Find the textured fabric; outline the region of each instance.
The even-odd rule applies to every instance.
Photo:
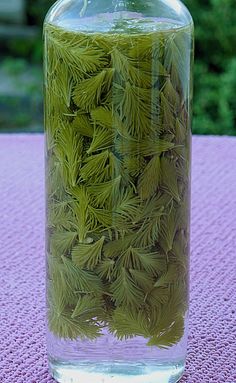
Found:
[[[192,210],[191,305],[189,347],[186,373],[180,383],[236,383],[236,316],[235,312],[236,308],[236,138],[220,137],[194,137],[193,143]],[[42,135],[1,135],[0,141],[0,306],[0,383],[53,383],[47,369],[44,330],[45,311],[44,306],[45,285],[44,266],[44,198],[43,139]]]

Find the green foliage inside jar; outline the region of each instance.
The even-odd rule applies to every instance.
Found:
[[[189,213],[189,160],[191,119],[189,115],[190,95],[189,86],[191,47],[191,28],[176,28],[144,33],[87,33],[69,31],[47,24],[45,28],[46,50],[46,82],[45,86],[47,155],[48,178],[47,182],[48,204],[47,212],[48,228],[48,318],[50,330],[58,337],[73,339],[95,339],[103,334],[104,327],[120,340],[138,336],[146,338],[148,346],[169,347],[177,343],[183,335],[188,293]]]

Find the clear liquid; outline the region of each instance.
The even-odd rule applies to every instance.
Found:
[[[95,33],[127,33],[131,34],[142,33],[146,33],[158,31],[166,31],[186,27],[186,25],[183,25],[175,20],[163,18],[158,18],[152,17],[144,18],[141,14],[137,13],[123,12],[117,12],[113,13],[106,13],[98,15],[94,17],[76,18],[72,18],[60,19],[56,25],[68,31],[82,32],[89,33],[97,32]]]
[[[178,344],[167,349],[159,349],[155,347],[146,346],[146,340],[141,337],[137,337],[123,341],[118,340],[110,334],[104,332],[103,336],[95,341],[80,340],[72,341],[56,338],[49,330],[47,334],[47,341],[49,360],[49,367],[52,375],[59,383],[147,383],[176,383],[180,379],[184,372],[185,364],[187,341],[187,320],[186,318],[185,332],[184,336]]]

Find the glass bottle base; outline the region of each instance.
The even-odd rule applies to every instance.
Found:
[[[118,362],[110,363],[112,362],[94,363],[66,363],[61,361],[49,359],[49,367],[52,377],[59,383],[107,383],[175,383],[179,381],[183,374],[185,366],[185,361],[173,364],[164,364],[130,363]]]

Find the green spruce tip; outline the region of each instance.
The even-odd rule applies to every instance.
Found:
[[[58,337],[68,339],[94,339],[101,336],[104,326],[119,340],[140,336],[146,338],[148,346],[168,348],[180,341],[183,335],[188,293],[188,198],[188,175],[189,151],[184,149],[189,146],[189,111],[187,66],[191,44],[190,30],[184,28],[168,31],[129,35],[111,35],[75,33],[47,24],[45,28],[46,48],[46,111],[48,213],[48,321],[50,330]]]

